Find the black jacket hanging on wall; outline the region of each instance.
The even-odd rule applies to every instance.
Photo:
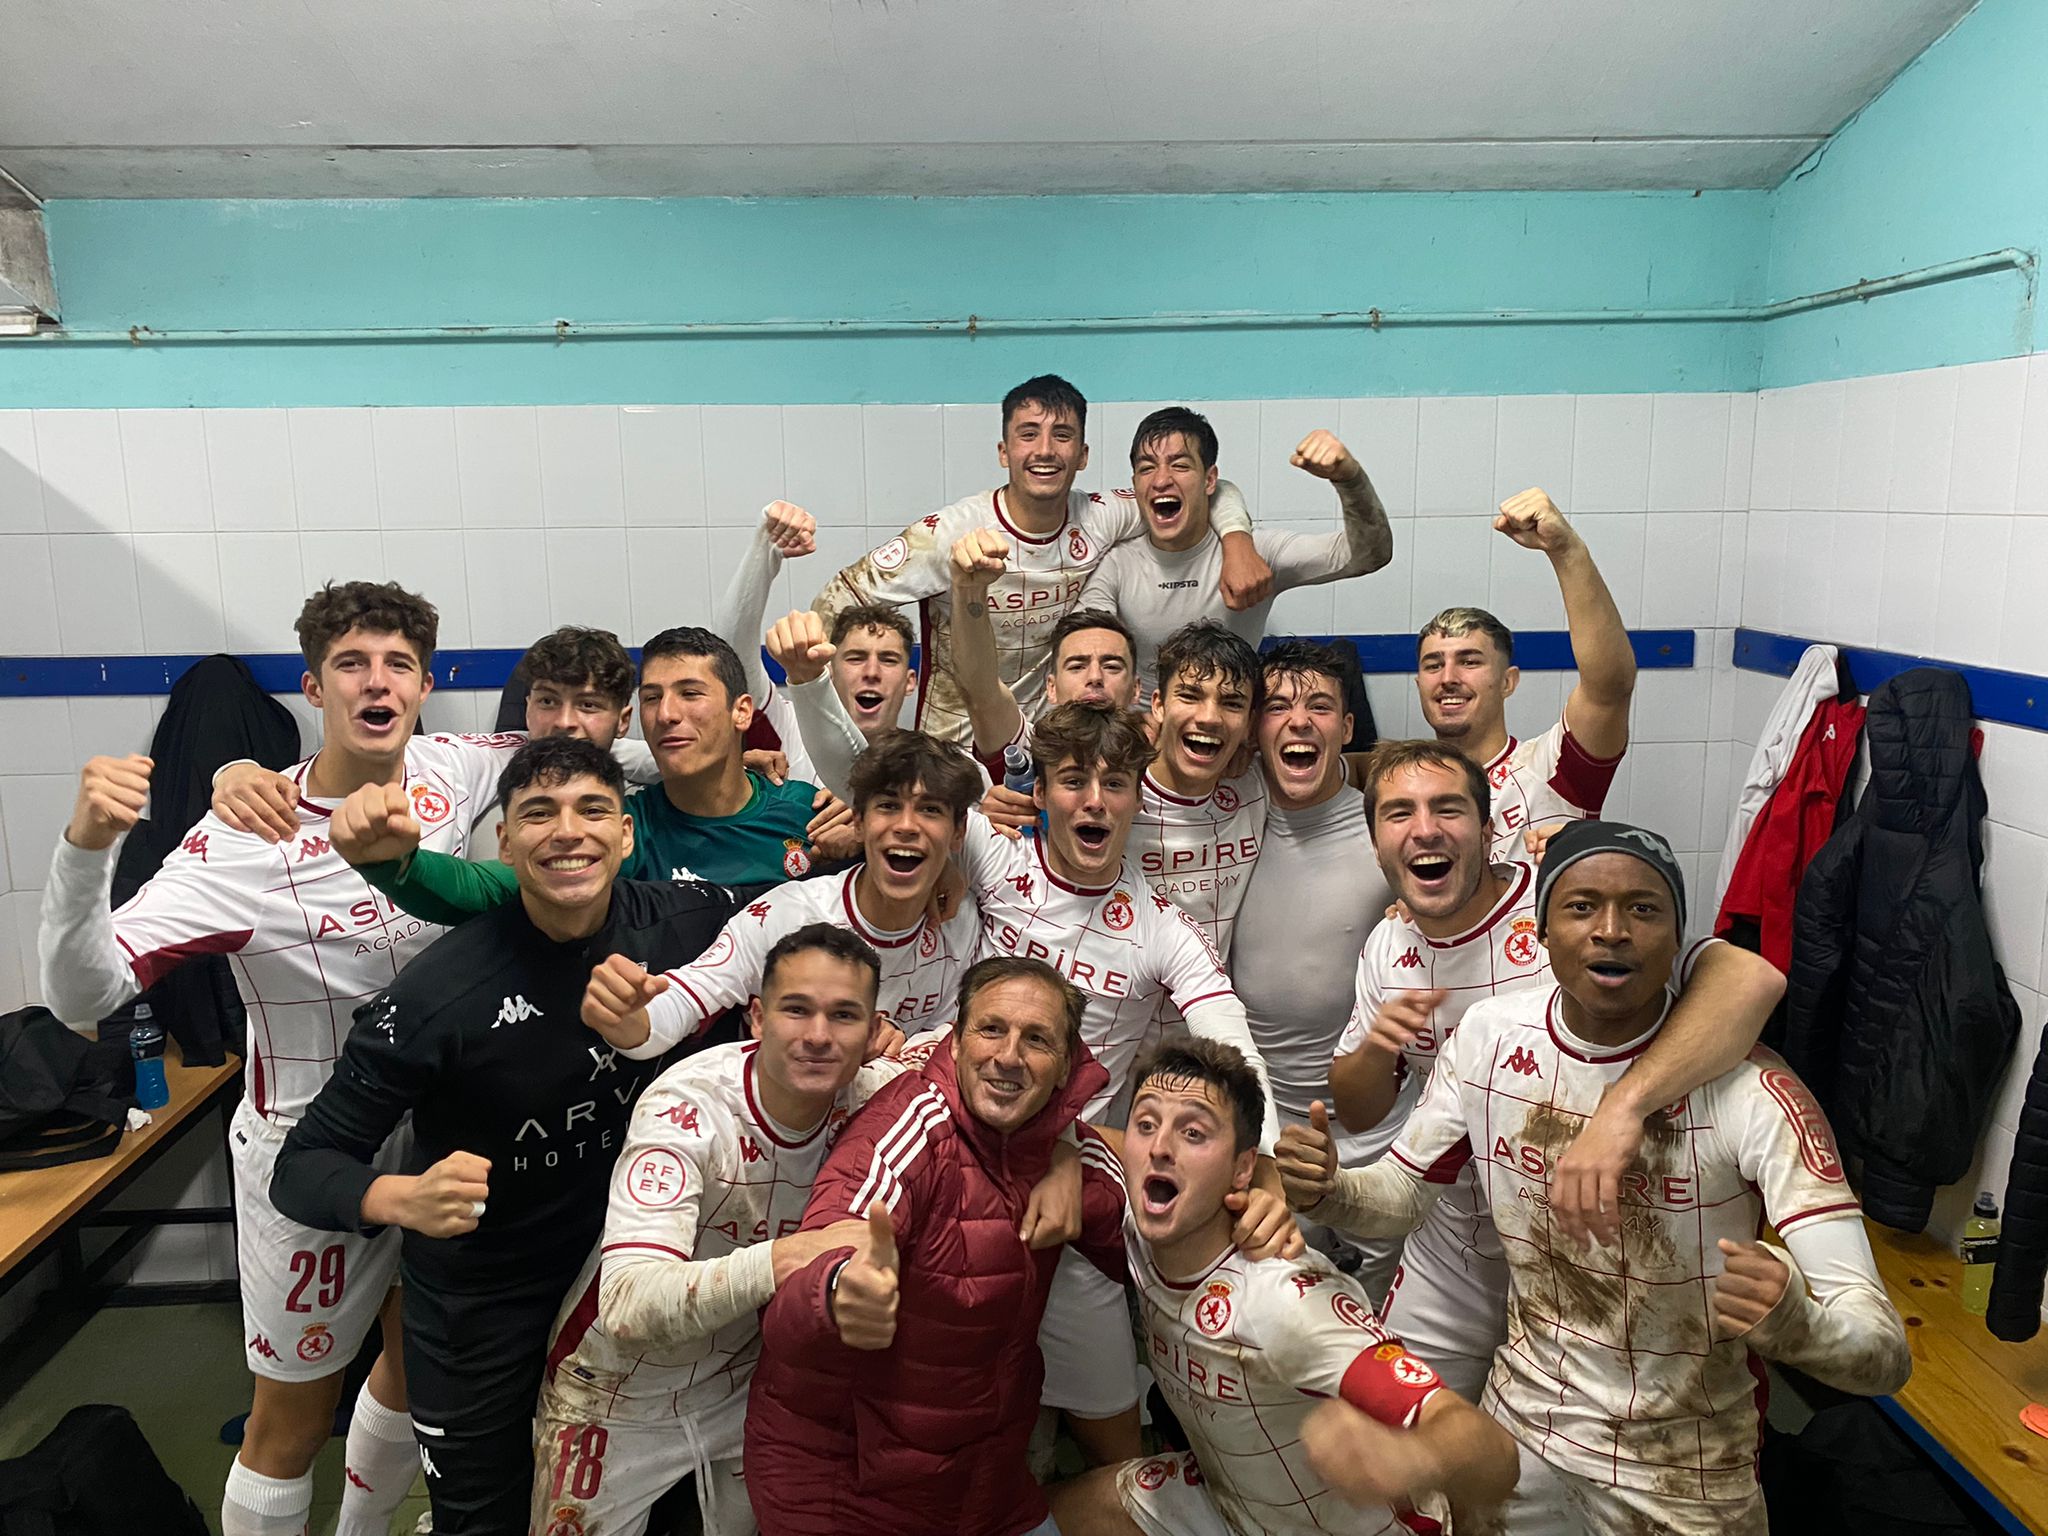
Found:
[[[281,771],[300,757],[299,726],[289,710],[260,689],[246,663],[236,656],[221,654],[201,659],[174,684],[152,740],[151,817],[135,826],[119,852],[111,899],[117,908],[133,896],[210,807],[213,774],[227,762],[247,758]],[[240,1051],[247,1020],[228,962],[218,955],[192,959],[155,984],[137,1000],[150,1003],[155,1020],[176,1038],[187,1064],[220,1065],[229,1044]]]
[[[1999,1338],[2016,1342],[2031,1339],[2041,1326],[2044,1278],[2048,1278],[2048,1039],[2044,1042],[2033,1063],[2015,1140],[2004,1198],[2002,1226],[1986,1318],[1988,1329]]]
[[[1974,725],[1967,684],[1953,671],[1922,667],[1885,682],[1873,694],[1866,722],[1871,777],[1853,817],[1838,829],[1811,863],[1801,883],[1795,912],[1785,1055],[1827,1107],[1848,1158],[1860,1159],[1863,1206],[1873,1219],[1906,1232],[1925,1228],[1936,1187],[1960,1180],[1968,1170],[2018,1031],[2019,1011],[1994,956],[1980,896],[1981,824],[1987,804],[1974,754]]]

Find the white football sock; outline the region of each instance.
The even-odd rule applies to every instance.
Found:
[[[333,1536],[388,1536],[393,1514],[410,1491],[419,1468],[418,1450],[409,1413],[384,1406],[371,1394],[367,1381],[359,1392],[346,1440],[346,1461],[339,1519]]]
[[[222,1536],[303,1536],[307,1529],[312,1500],[313,1481],[310,1473],[291,1479],[272,1478],[251,1470],[236,1458],[226,1480],[221,1517]]]

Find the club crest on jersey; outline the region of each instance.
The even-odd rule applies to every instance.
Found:
[[[1488,772],[1487,777],[1491,786],[1497,788],[1506,782],[1510,769],[1510,763],[1505,759]]]
[[[1213,1337],[1221,1335],[1228,1327],[1232,1316],[1231,1287],[1226,1283],[1219,1281],[1210,1283],[1203,1297],[1197,1301],[1195,1309],[1195,1325],[1203,1334]]]
[[[907,541],[900,534],[875,550],[869,559],[876,569],[891,573],[901,568],[907,560],[909,552]]]
[[[1135,1476],[1136,1483],[1143,1490],[1148,1492],[1157,1491],[1171,1478],[1173,1469],[1170,1463],[1162,1460],[1150,1460],[1141,1465]]]
[[[1503,945],[1503,954],[1510,963],[1519,966],[1526,966],[1534,963],[1538,956],[1538,945],[1535,919],[1526,916],[1515,919],[1511,926],[1511,931]]]
[[[1338,1320],[1348,1326],[1363,1330],[1370,1330],[1375,1326],[1370,1312],[1350,1293],[1340,1290],[1331,1296],[1331,1310]]]
[[[801,878],[811,870],[811,858],[799,840],[792,839],[784,839],[785,855],[782,866],[786,874],[792,879]]]
[[[1070,527],[1068,534],[1068,550],[1071,559],[1077,562],[1087,561],[1090,554],[1090,546],[1084,532],[1080,528]]]
[[[296,1353],[302,1361],[313,1363],[324,1359],[334,1348],[334,1338],[327,1325],[319,1323],[307,1324],[296,1347]]]
[[[1224,812],[1234,812],[1239,806],[1239,797],[1233,787],[1227,784],[1217,784],[1213,797],[1215,805]]]
[[[453,808],[448,796],[424,784],[413,786],[410,792],[414,819],[424,826],[435,825],[447,819]]]
[[[1844,1173],[1831,1130],[1822,1110],[1802,1081],[1786,1069],[1774,1067],[1762,1072],[1762,1084],[1785,1112],[1797,1135],[1801,1159],[1810,1173],[1827,1182],[1844,1182]]]
[[[920,957],[928,959],[936,953],[938,946],[938,936],[933,928],[927,923],[920,938],[919,949]]]
[[[571,1506],[560,1506],[552,1512],[552,1518],[546,1529],[546,1536],[584,1536],[585,1528],[579,1511]]]
[[[1113,893],[1103,910],[1104,923],[1112,930],[1122,932],[1131,928],[1136,918],[1129,892],[1119,889]]]
[[[685,1164],[679,1155],[667,1148],[650,1148],[639,1153],[628,1167],[626,1175],[627,1194],[637,1204],[648,1209],[663,1209],[679,1204],[686,1190]]]

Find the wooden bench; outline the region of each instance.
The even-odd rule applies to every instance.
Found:
[[[2006,1529],[2017,1533],[2048,1532],[2048,1441],[2022,1427],[2018,1414],[2030,1402],[2048,1403],[2048,1332],[2022,1345],[1998,1341],[1960,1302],[1960,1261],[1945,1244],[1923,1234],[1910,1236],[1868,1223],[1870,1239],[1886,1289],[1905,1322],[1914,1362],[1912,1378],[1895,1397],[1876,1400],[1883,1410]]]
[[[51,1353],[95,1305],[108,1300],[156,1302],[231,1299],[237,1292],[230,1282],[104,1288],[102,1280],[154,1230],[171,1225],[233,1223],[232,1207],[107,1210],[108,1204],[167,1151],[220,1108],[224,1147],[226,1112],[234,1103],[243,1065],[234,1055],[217,1067],[185,1066],[174,1041],[168,1041],[165,1060],[170,1099],[144,1130],[124,1133],[121,1145],[108,1156],[42,1169],[0,1173],[0,1293],[7,1291],[53,1252],[61,1258],[62,1280],[52,1301],[67,1321],[28,1330],[27,1347],[39,1354]],[[82,1251],[82,1232],[95,1227],[122,1229],[114,1241],[88,1263]]]

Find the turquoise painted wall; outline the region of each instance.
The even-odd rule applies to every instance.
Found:
[[[1773,297],[1835,287],[1858,279],[2008,247],[2048,251],[2048,5],[2039,0],[1985,0],[1896,79],[1889,89],[1771,194],[1768,288]],[[1765,330],[1762,382],[1770,386],[1969,362],[2030,352],[2042,341],[2037,307],[2028,303],[2024,279],[2007,273],[1772,322]]]
[[[367,326],[763,318],[1131,315],[1175,311],[1729,306],[1762,298],[1767,194],[1530,194],[1183,198],[52,203],[46,218],[67,326],[84,329]],[[0,345],[0,407],[403,403],[874,402],[989,399],[1030,373],[1057,368],[1099,399],[1747,389],[1756,385],[1761,339],[1755,327],[1701,325],[1315,332],[1217,332],[879,339],[99,348],[52,343]]]

